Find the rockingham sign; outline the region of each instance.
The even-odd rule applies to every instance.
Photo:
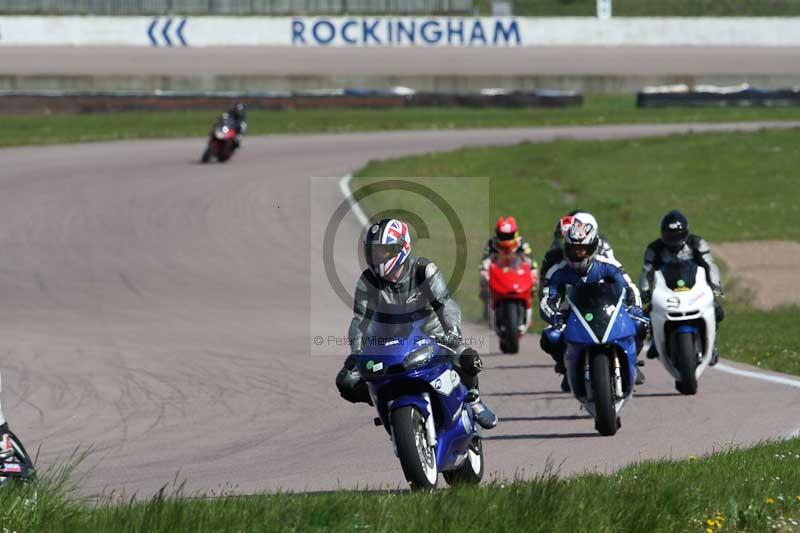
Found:
[[[428,46],[523,46],[518,20],[514,19],[456,18],[410,18],[347,18],[293,19],[291,41],[293,46]]]
[[[196,17],[190,16],[130,17],[61,16],[0,16],[0,46],[138,46],[161,47],[246,46],[339,47],[533,47],[558,46],[800,46],[800,17],[790,18],[604,18],[584,17],[559,18],[497,17]]]

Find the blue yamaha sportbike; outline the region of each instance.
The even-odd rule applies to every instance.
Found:
[[[563,333],[566,344],[565,362],[569,382],[574,395],[594,418],[596,431],[605,436],[614,435],[621,426],[620,415],[624,405],[631,396],[637,373],[636,335],[638,327],[624,306],[625,291],[614,284],[601,282],[594,284],[575,286],[570,289],[567,296],[570,308],[569,316]]]
[[[391,437],[396,455],[399,459],[406,479],[413,489],[431,489],[435,487],[441,471],[448,484],[480,483],[484,470],[482,441],[471,410],[465,403],[467,389],[462,383],[450,359],[454,352],[421,331],[422,321],[405,324],[379,324],[368,336],[369,341],[358,361],[358,367],[367,384],[371,399],[378,412],[375,423],[384,427]]]

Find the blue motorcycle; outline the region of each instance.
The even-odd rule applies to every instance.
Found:
[[[614,435],[621,426],[620,415],[624,405],[631,397],[637,373],[636,323],[626,310],[624,303],[625,290],[611,283],[600,283],[574,286],[567,293],[570,312],[563,333],[566,344],[565,363],[568,378],[573,394],[594,418],[596,431],[605,436]]]
[[[464,483],[475,484],[480,483],[484,472],[483,449],[479,431],[470,408],[465,403],[467,390],[450,360],[454,352],[421,330],[422,322],[417,321],[405,324],[380,324],[368,334],[369,341],[358,361],[358,368],[366,382],[372,402],[379,412],[374,424],[383,426],[391,437],[395,454],[399,458],[405,477],[412,489],[432,489],[436,487],[440,471],[449,485]]]

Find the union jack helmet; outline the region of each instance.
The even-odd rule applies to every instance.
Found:
[[[367,229],[364,240],[364,253],[367,264],[374,274],[385,279],[392,274],[398,271],[411,253],[411,237],[407,224],[399,220],[387,218],[373,224]]]

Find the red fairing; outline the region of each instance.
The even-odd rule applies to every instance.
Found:
[[[527,309],[531,309],[531,299],[536,279],[528,263],[517,256],[513,256],[510,260],[502,257],[498,257],[492,261],[489,270],[489,286],[491,294],[491,304],[493,309],[500,300],[514,299],[524,301]]]

